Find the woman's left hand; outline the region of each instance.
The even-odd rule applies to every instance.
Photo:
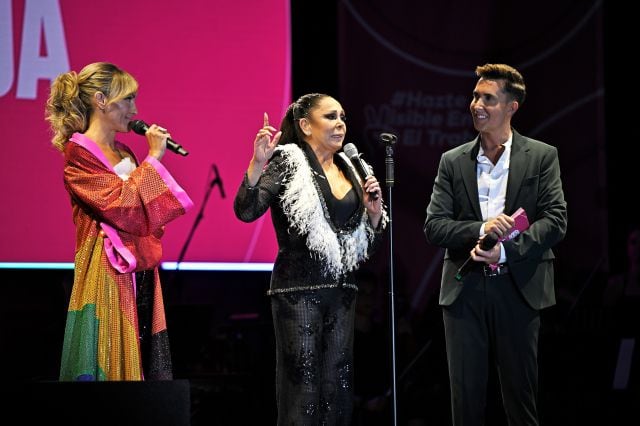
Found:
[[[382,216],[383,201],[381,188],[379,183],[375,176],[371,175],[366,180],[363,187],[365,192],[365,198],[364,202],[371,224],[376,228],[377,228],[379,221]],[[377,198],[374,199],[373,194],[377,194]]]

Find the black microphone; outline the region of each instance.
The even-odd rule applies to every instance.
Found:
[[[396,143],[397,139],[397,135],[390,133],[380,133],[380,138],[382,142],[388,145],[392,145]]]
[[[360,157],[357,149],[353,143],[349,143],[343,146],[343,151],[351,161],[360,177],[364,181],[370,176],[372,175],[368,166]],[[368,194],[376,201],[379,197],[379,192],[370,192]]]
[[[480,248],[483,250],[488,250],[492,248],[498,243],[499,237],[495,232],[490,232],[480,239]],[[471,255],[458,270],[455,276],[456,281],[461,281],[463,277],[473,265],[473,260]]]
[[[149,127],[144,121],[140,120],[134,120],[129,123],[129,128],[139,135],[145,135]],[[183,156],[187,156],[188,152],[179,144],[170,138],[168,138],[166,144],[167,142],[167,148],[173,152],[179,154]]]

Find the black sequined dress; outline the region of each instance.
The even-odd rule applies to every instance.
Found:
[[[279,248],[271,278],[270,289],[276,344],[276,395],[278,410],[278,425],[350,425],[353,401],[353,352],[354,312],[357,288],[353,272],[380,243],[387,219],[385,214],[377,229],[372,229],[363,205],[363,193],[361,184],[346,158],[338,155],[333,159],[354,187],[345,197],[339,200],[332,195],[330,187],[319,163],[307,144],[300,148],[289,143],[284,150],[277,150],[255,187],[249,186],[245,177],[235,198],[234,207],[237,217],[246,222],[256,220],[270,208]],[[318,204],[315,215],[296,216],[289,204],[293,196]],[[307,171],[311,171],[311,184],[295,180]],[[359,250],[361,255],[356,261],[351,256]],[[340,259],[327,258],[339,251]],[[299,194],[290,192],[298,184]],[[354,265],[350,267],[340,269],[342,265]],[[336,240],[340,247],[336,250]]]

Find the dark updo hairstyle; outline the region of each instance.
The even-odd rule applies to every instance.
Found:
[[[329,95],[318,93],[304,94],[289,106],[280,127],[282,134],[279,143],[280,145],[291,143],[299,145],[304,142],[304,133],[300,127],[299,120],[303,118],[310,118],[311,111],[316,108],[321,100]]]

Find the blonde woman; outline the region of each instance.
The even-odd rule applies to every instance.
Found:
[[[76,235],[74,282],[68,310],[59,380],[84,381],[127,380],[164,380],[172,378],[172,367],[158,267],[162,254],[161,238],[166,224],[182,215],[193,206],[192,201],[161,162],[170,133],[154,123],[145,134],[149,147],[147,156],[141,163],[130,149],[116,139],[117,133],[128,133],[130,123],[137,112],[135,101],[139,86],[134,77],[113,64],[99,62],[87,65],[78,73],[72,71],[59,75],[52,84],[45,114],[53,133],[52,144],[64,154],[64,185],[70,196]]]

